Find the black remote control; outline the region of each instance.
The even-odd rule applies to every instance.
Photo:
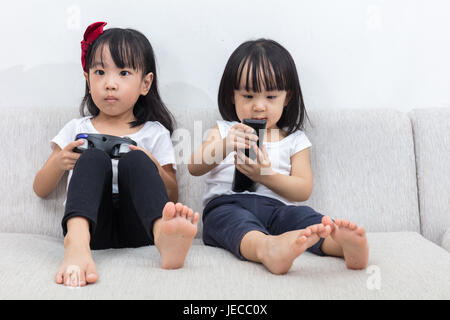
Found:
[[[234,174],[232,189],[235,192],[242,192],[247,190],[251,192],[254,192],[256,188],[256,183],[248,177],[239,171],[240,170],[235,169]],[[263,120],[253,119],[243,119],[243,123],[253,128],[258,136],[257,145],[259,149],[262,145],[264,137],[264,133],[266,126],[266,120],[262,119]],[[245,155],[254,161],[256,158],[256,153],[250,148],[245,150]]]

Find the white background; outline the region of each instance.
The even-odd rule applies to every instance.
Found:
[[[95,21],[107,21],[107,27],[131,27],[143,32],[153,45],[156,55],[161,95],[169,107],[184,107],[205,106],[216,108],[217,90],[226,61],[234,49],[244,41],[261,37],[271,38],[279,42],[289,50],[296,62],[307,110],[315,108],[388,108],[406,111],[416,108],[450,107],[450,2],[442,0],[317,0],[304,1],[284,0],[192,0],[188,1],[174,0],[100,0],[82,1],[3,1],[0,13],[0,107],[45,106],[78,107],[84,92],[84,82],[80,60],[80,43],[86,26]]]

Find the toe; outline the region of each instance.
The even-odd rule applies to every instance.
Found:
[[[189,210],[190,209],[186,206],[184,204],[181,212],[181,216],[186,219],[187,219]]]
[[[322,219],[322,224],[327,225],[331,225],[333,223],[332,219],[328,216],[324,216]]]
[[[69,265],[66,269],[64,276],[64,280],[65,284],[66,285],[74,287],[78,287],[80,284],[80,280],[81,270],[79,266],[77,265]]]
[[[193,210],[189,208],[188,211],[187,215],[187,219],[192,221],[193,215],[194,214]]]
[[[70,274],[70,284],[72,287],[76,287],[80,286],[80,282],[81,274],[78,272],[75,271]]]
[[[366,235],[366,231],[365,230],[363,227],[359,227],[356,229],[356,233],[361,236],[364,237]]]
[[[332,217],[326,216],[325,215],[322,219],[322,224],[325,226],[329,226],[330,230],[330,232],[334,232],[333,231],[335,228],[335,224],[331,218]]]
[[[319,233],[319,235],[321,238],[325,238],[329,236],[331,233],[331,227],[329,225],[325,225],[327,226],[324,226],[323,230]]]
[[[79,279],[79,286],[85,286],[86,284],[86,274],[83,272],[81,272]]]
[[[63,283],[65,286],[69,286],[70,284],[70,273],[66,272],[64,272],[63,277]]]
[[[313,233],[319,233],[323,231],[324,225],[322,224],[316,224],[308,227],[311,231]]]
[[[63,282],[63,271],[61,271],[59,270],[56,275],[55,278],[55,282],[58,284],[62,284]]]
[[[323,224],[319,224],[317,228],[317,232],[319,233],[323,231],[325,226]]]
[[[199,220],[199,216],[200,216],[198,212],[197,212],[193,215],[192,222],[195,226],[196,224],[197,226],[197,224]]]
[[[298,245],[303,245],[305,242],[306,244],[307,238],[306,236],[300,236],[296,239],[295,243]]]
[[[63,273],[63,282],[65,286],[72,286],[72,274],[74,271],[74,266],[72,265],[68,266],[67,266]]]
[[[307,228],[303,230],[302,230],[300,234],[307,237],[311,236],[312,232],[313,233],[311,229],[310,228],[309,226],[308,228]]]
[[[97,281],[98,277],[95,266],[91,265],[89,265],[86,271],[86,279],[87,283],[93,283]]]
[[[98,277],[97,274],[93,273],[88,273],[90,274],[87,274],[86,278],[86,282],[89,283],[94,283],[96,282]]]
[[[163,214],[163,218],[167,220],[173,218],[175,214],[175,206],[173,202],[167,202],[165,206],[164,205]]]
[[[180,215],[183,209],[183,205],[182,204],[178,202],[178,203],[175,204],[176,215],[178,215],[176,216]]]

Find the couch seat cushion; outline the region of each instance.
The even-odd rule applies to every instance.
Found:
[[[370,252],[369,267],[365,270],[347,270],[342,259],[333,257],[320,257],[306,252],[296,260],[287,275],[272,275],[260,264],[238,260],[225,250],[206,246],[196,238],[188,256],[184,268],[176,270],[164,270],[160,268],[160,258],[155,246],[132,249],[111,249],[92,252],[99,274],[98,283],[81,288],[70,288],[54,283],[54,276],[63,256],[64,250],[61,239],[40,235],[0,233],[0,299],[208,299],[394,299],[450,299],[450,253],[415,232],[390,232],[386,233],[368,233]]]

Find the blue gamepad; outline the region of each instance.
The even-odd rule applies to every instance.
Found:
[[[88,149],[96,148],[104,151],[113,159],[118,159],[124,154],[130,151],[129,146],[130,144],[137,146],[137,143],[128,137],[123,138],[115,136],[102,134],[84,133],[80,133],[76,135],[75,140],[84,140],[84,144],[79,146],[74,149],[74,152],[81,153]]]

